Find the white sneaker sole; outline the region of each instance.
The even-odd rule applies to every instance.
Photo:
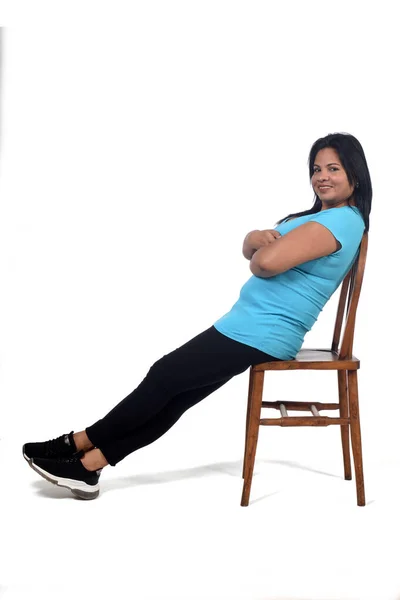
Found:
[[[100,487],[98,484],[92,486],[82,481],[63,478],[47,472],[43,469],[28,459],[27,460],[31,467],[46,480],[58,486],[68,488],[77,498],[88,500],[98,498]]]

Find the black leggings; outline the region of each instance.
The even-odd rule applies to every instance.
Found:
[[[151,443],[160,437],[174,425],[185,411],[206,397],[226,383],[234,376],[243,372],[252,365],[277,359],[255,348],[236,341],[220,333],[213,325],[185,344],[155,362],[144,379],[137,388],[118,404],[103,418],[86,429],[87,436],[94,446],[100,449],[110,465],[115,465],[132,452]]]

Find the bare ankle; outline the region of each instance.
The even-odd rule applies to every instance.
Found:
[[[81,431],[73,434],[74,441],[77,449],[79,451],[81,450],[86,451],[90,450],[94,447],[92,443],[87,436],[86,432],[85,431]]]
[[[86,453],[81,459],[82,464],[87,470],[92,471],[97,470],[103,468],[108,465],[108,463],[104,456],[100,450],[100,449],[96,448]]]

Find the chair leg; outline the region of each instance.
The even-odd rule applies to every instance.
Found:
[[[248,506],[252,479],[255,459],[260,423],[260,417],[262,405],[262,400],[264,376],[265,371],[258,371],[253,374],[252,388],[249,417],[249,421],[246,438],[246,451],[244,459],[244,477],[241,506]]]
[[[350,414],[350,423],[351,439],[355,472],[357,493],[357,506],[365,506],[365,496],[363,470],[362,456],[361,433],[359,413],[358,393],[357,372],[356,370],[348,372],[349,402]]]
[[[340,418],[349,418],[348,394],[347,379],[347,372],[343,370],[338,370],[339,406]],[[349,436],[350,430],[349,424],[340,426],[344,466],[344,477],[347,481],[352,479],[351,467],[350,450]]]
[[[254,380],[254,373],[252,365],[250,369],[249,384],[248,394],[247,409],[246,419],[245,440],[245,445],[244,458],[247,454],[247,441],[249,422],[249,417],[251,410],[251,402],[253,390]],[[243,462],[242,477],[243,479],[245,475],[245,459]]]

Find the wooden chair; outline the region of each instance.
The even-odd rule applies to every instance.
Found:
[[[261,363],[251,367],[250,373],[246,427],[246,437],[243,470],[244,481],[241,505],[248,507],[259,430],[259,426],[317,426],[340,425],[344,465],[344,478],[350,481],[352,477],[350,456],[349,435],[350,430],[355,472],[358,506],[365,506],[365,500],[358,395],[357,372],[361,363],[352,353],[356,314],[363,279],[368,243],[368,234],[364,233],[359,249],[358,256],[342,283],[331,349],[301,349],[294,360]],[[262,400],[265,371],[288,371],[297,369],[308,370],[337,370],[339,403],[281,401],[269,402]],[[260,418],[262,406],[280,410],[281,418]],[[319,410],[339,410],[339,416],[331,417],[320,415]],[[288,416],[288,411],[311,411],[312,416]],[[346,315],[342,341],[339,349],[346,302],[347,301]]]

